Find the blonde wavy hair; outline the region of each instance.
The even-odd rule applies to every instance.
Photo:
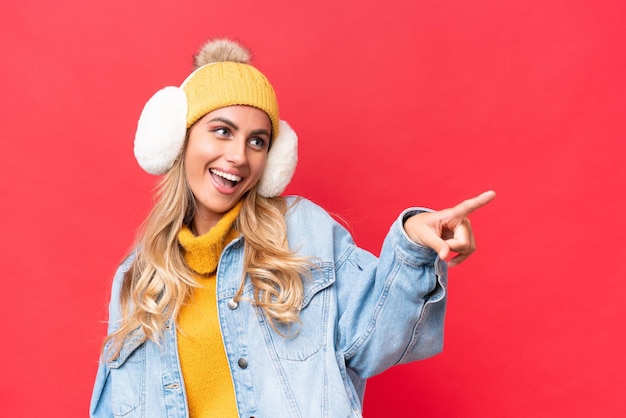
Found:
[[[103,351],[108,359],[117,358],[127,336],[139,328],[143,331],[144,339],[158,343],[168,320],[176,319],[182,305],[188,301],[193,288],[198,285],[184,259],[178,240],[178,234],[183,224],[190,225],[195,211],[195,200],[186,178],[183,151],[172,167],[163,177],[157,187],[156,200],[138,235],[133,263],[123,278],[120,292],[121,320],[117,329],[107,336],[104,342]],[[265,198],[257,194],[255,186],[243,198],[243,204],[235,225],[244,238],[244,274],[236,298],[241,301],[246,273],[249,277],[254,289],[252,303],[266,315],[277,332],[276,322],[290,326],[299,322],[299,314],[303,299],[303,280],[310,272],[311,264],[308,259],[296,256],[288,247],[286,225],[284,216],[289,208],[283,197]]]

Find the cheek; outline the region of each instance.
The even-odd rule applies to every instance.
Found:
[[[201,183],[203,180],[205,172],[203,160],[196,155],[194,158],[194,154],[188,153],[184,159],[184,171],[187,182],[195,193],[195,186]]]
[[[205,142],[192,139],[194,138],[190,138],[185,151],[184,161],[185,163],[185,171],[188,178],[201,175],[205,168],[206,163],[216,151]]]
[[[251,162],[251,171],[253,171],[253,176],[257,178],[260,178],[264,171],[267,165],[267,153],[260,155],[255,159]]]
[[[188,182],[192,180],[193,176],[193,170],[194,164],[193,159],[189,157],[189,154],[187,154],[184,159],[184,170],[185,176]]]

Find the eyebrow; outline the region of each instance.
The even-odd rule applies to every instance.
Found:
[[[271,136],[269,131],[265,129],[256,129],[258,130],[253,130],[251,133],[251,135],[266,135],[268,138],[271,137]]]
[[[228,119],[221,117],[216,117],[214,118],[209,120],[208,122],[220,122],[224,123],[228,125],[236,131],[238,131],[240,127],[235,124],[235,123]],[[257,129],[252,131],[250,134],[253,135],[265,135],[269,137],[271,137],[271,135],[269,131],[265,129]]]
[[[226,124],[233,128],[235,130],[239,130],[239,127],[233,122],[228,119],[221,117],[216,117],[214,118],[209,120],[208,122],[221,122]]]

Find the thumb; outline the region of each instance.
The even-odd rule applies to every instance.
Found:
[[[437,253],[440,259],[445,261],[449,255],[450,253],[450,248],[446,243],[442,241],[442,245],[437,249],[438,248],[433,248]]]
[[[448,244],[440,237],[433,233],[427,238],[429,239],[423,240],[423,244],[428,247],[434,250],[438,255],[441,260],[446,260],[450,253],[450,248]]]

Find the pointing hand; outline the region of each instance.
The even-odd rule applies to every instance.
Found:
[[[462,262],[477,249],[468,215],[492,201],[496,195],[494,191],[487,191],[473,198],[464,201],[454,207],[434,212],[426,212],[415,215],[405,221],[404,228],[411,239],[417,243],[431,248],[436,251],[440,259],[445,260],[453,252],[458,254],[450,260],[448,265],[452,267]]]

